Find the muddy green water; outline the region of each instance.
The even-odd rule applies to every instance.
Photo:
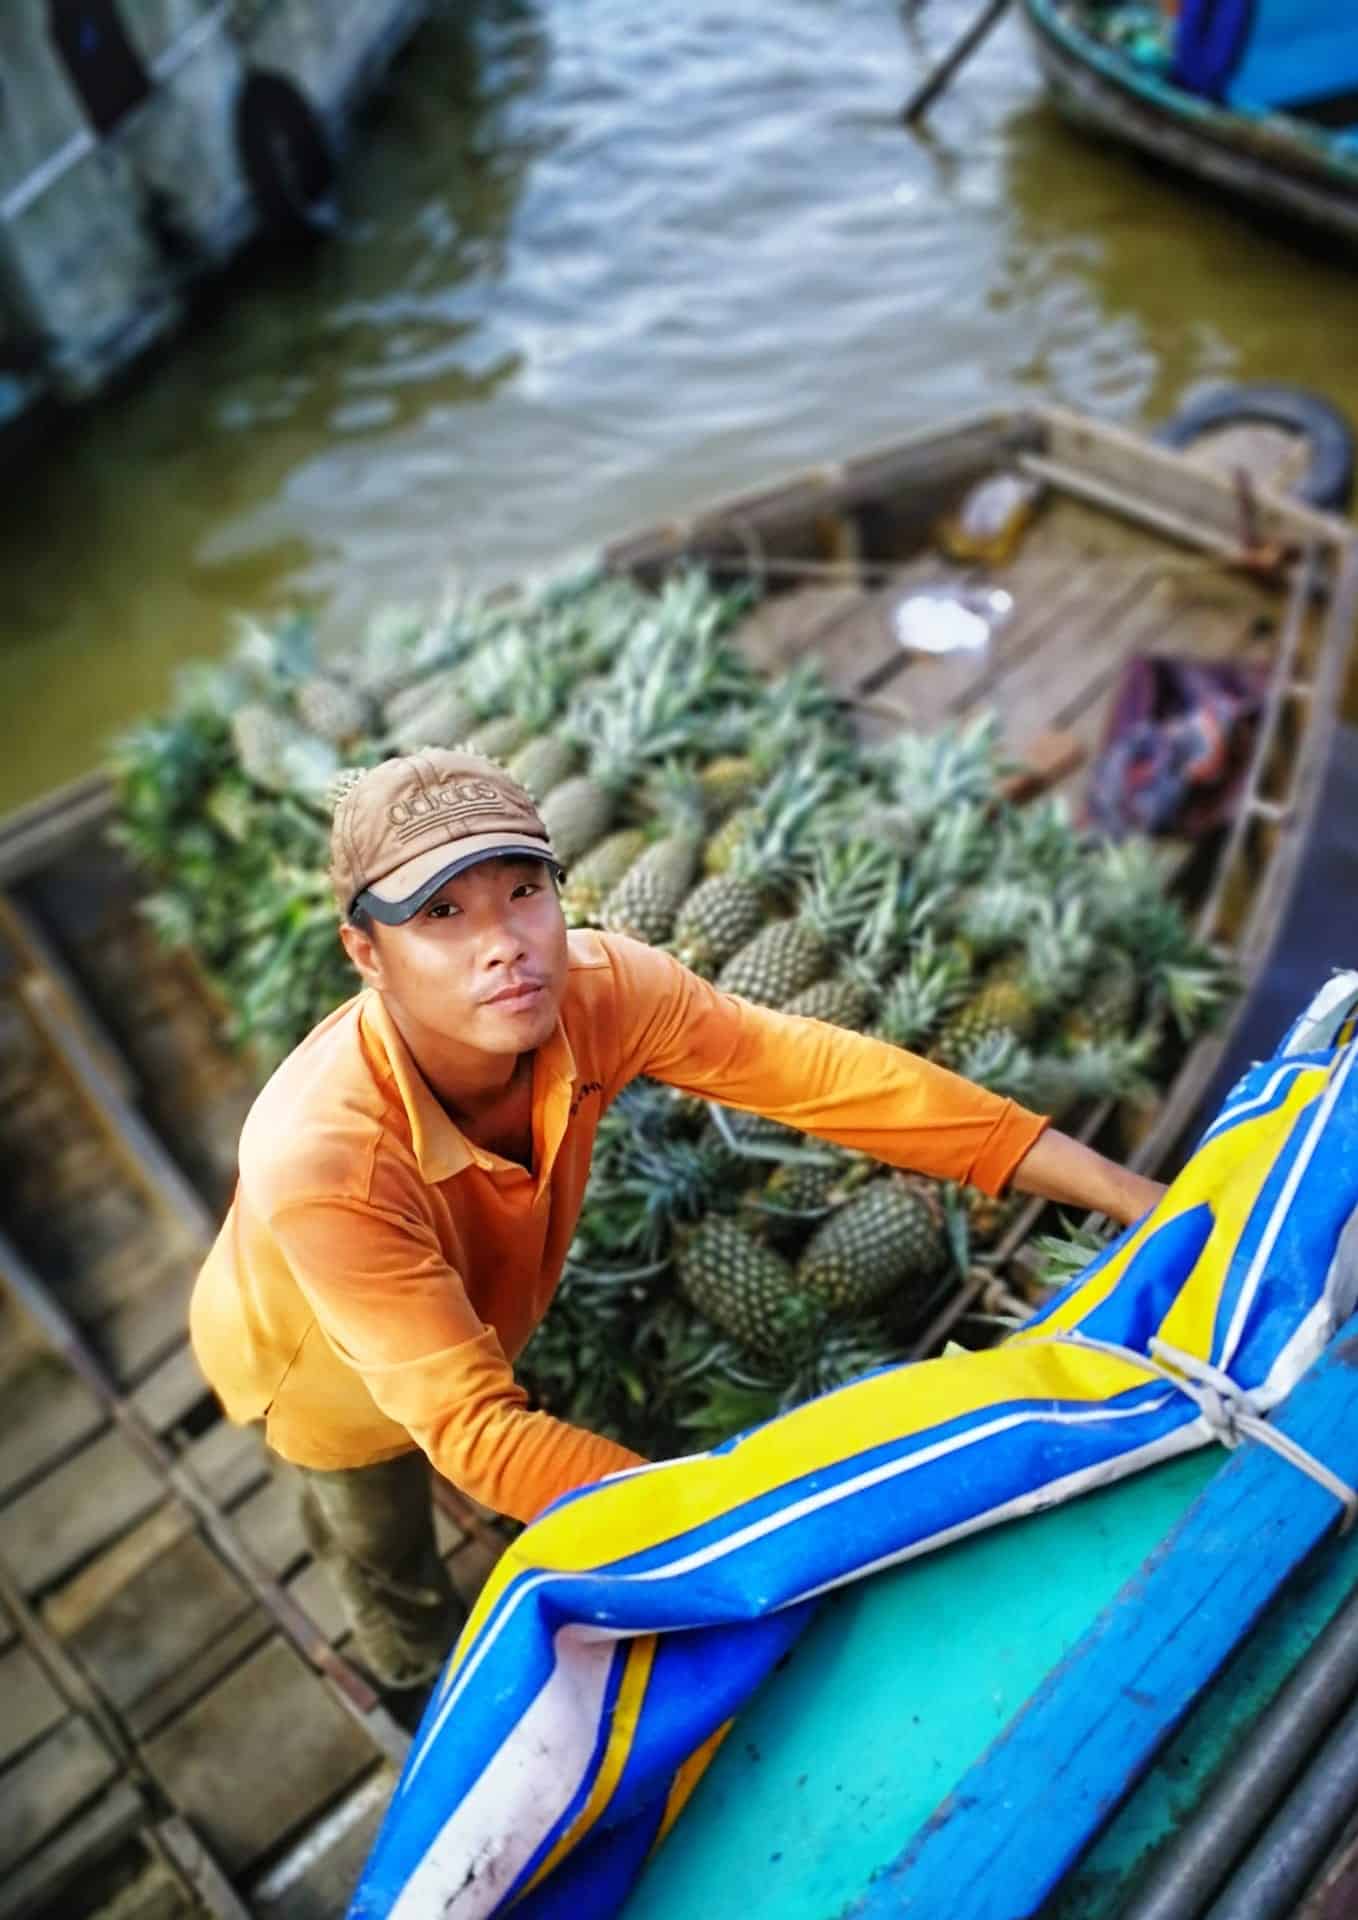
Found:
[[[165,697],[177,662],[224,646],[234,612],[309,602],[340,637],[380,602],[433,600],[454,576],[494,581],[541,569],[672,509],[1017,393],[1041,393],[1126,423],[1157,419],[1196,386],[1225,377],[1291,378],[1323,388],[1358,414],[1358,266],[1334,263],[1063,127],[1045,106],[1020,20],[1009,18],[955,84],[921,139],[903,132],[895,110],[912,81],[973,9],[976,0],[933,0],[905,20],[893,0],[764,0],[645,8],[633,0],[467,0],[417,38],[357,133],[342,236],[308,257],[255,264],[134,387],[46,439],[5,474],[0,509],[0,635],[11,724],[0,768],[0,811],[96,764],[104,737]]]

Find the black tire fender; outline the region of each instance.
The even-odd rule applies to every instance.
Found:
[[[334,195],[337,167],[333,145],[322,120],[295,83],[285,76],[257,68],[248,74],[236,102],[236,141],[242,168],[266,228],[320,234],[332,232],[338,222]]]
[[[1237,383],[1214,390],[1187,404],[1155,431],[1153,438],[1160,444],[1183,450],[1206,432],[1236,423],[1261,423],[1291,430],[1306,439],[1309,455],[1307,468],[1289,491],[1307,504],[1325,510],[1346,509],[1352,496],[1355,464],[1355,434],[1347,417],[1330,401],[1307,389],[1279,383]]]

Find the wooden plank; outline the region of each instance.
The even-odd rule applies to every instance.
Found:
[[[3,1713],[0,1717],[0,1767],[66,1717],[69,1707],[40,1663],[26,1646],[15,1644],[0,1656],[0,1700],[3,1704]]]
[[[228,1875],[243,1870],[325,1806],[373,1764],[375,1747],[284,1642],[274,1638],[187,1712],[145,1743],[142,1753],[151,1772],[198,1831]]]
[[[67,1642],[108,1701],[124,1710],[161,1684],[252,1609],[252,1599],[197,1536],[190,1534],[178,1541],[127,1582]]]
[[[33,1851],[113,1779],[118,1770],[113,1757],[81,1716],[70,1715],[59,1727],[0,1774],[0,1875],[6,1872]]]
[[[62,999],[68,1016],[79,1030],[108,1080],[124,1099],[134,1099],[136,1090],[134,1078],[91,1007],[70,970],[39,923],[18,896],[0,886],[0,936],[18,956],[26,972],[48,979]]]
[[[116,1432],[109,1432],[70,1458],[63,1465],[0,1510],[0,1551],[26,1592],[34,1593],[49,1585],[144,1517],[165,1498],[166,1489],[159,1478]]]
[[[42,1602],[40,1612],[43,1624],[61,1640],[74,1636],[110,1602],[132,1580],[193,1529],[191,1516],[177,1503],[166,1502]]]
[[[141,1192],[190,1243],[206,1252],[215,1237],[216,1224],[208,1208],[138,1112],[104,1070],[101,1060],[55,989],[43,992],[41,976],[32,976],[33,991],[25,992],[24,1005],[89,1117]]]
[[[179,1717],[226,1674],[234,1669],[268,1640],[275,1627],[270,1617],[259,1606],[253,1606],[216,1639],[204,1647],[123,1711],[123,1720],[130,1735],[140,1743]]]
[[[5,1381],[0,1400],[0,1499],[6,1496],[93,1436],[104,1423],[104,1413],[88,1390],[54,1355],[40,1352],[25,1362],[22,1370]]]
[[[863,597],[861,590],[851,584],[821,585],[803,587],[769,597],[759,603],[734,632],[734,642],[762,675],[777,675],[814,647],[817,634],[846,614],[852,605]]]
[[[377,1835],[397,1778],[392,1770],[383,1766],[356,1786],[250,1888],[250,1906],[260,1920],[329,1920],[346,1911],[359,1875]]]
[[[126,1779],[115,1782],[81,1817],[0,1880],[0,1920],[27,1920],[35,1913],[49,1911],[50,1905],[72,1879],[124,1843],[144,1821],[146,1811],[141,1796]]]
[[[210,1392],[191,1347],[187,1342],[163,1359],[130,1396],[133,1406],[152,1429],[159,1434],[165,1434]]]
[[[261,1564],[277,1577],[294,1568],[306,1555],[307,1550],[300,1523],[298,1490],[290,1475],[273,1466],[268,1482],[247,1497],[231,1514],[231,1522],[241,1540]]]
[[[114,808],[114,794],[111,782],[100,773],[63,787],[0,821],[0,884],[9,884],[57,859],[63,850],[101,834],[111,820]]]
[[[968,1886],[968,1920],[1017,1920],[1034,1912],[1292,1573],[1335,1524],[1340,1510],[1334,1496],[1265,1447],[1248,1442],[1230,1457],[1180,1523],[927,1823],[908,1850],[878,1877],[858,1910],[863,1919],[951,1911],[947,1892]],[[1353,1318],[1273,1416],[1273,1423],[1351,1483],[1358,1474],[1358,1318]]]
[[[287,1592],[325,1638],[336,1645],[348,1634],[348,1624],[333,1580],[323,1564],[313,1559],[298,1575],[285,1583]]]
[[[91,1328],[92,1337],[118,1386],[127,1386],[141,1379],[180,1347],[188,1324],[188,1307],[197,1265],[176,1256],[165,1263],[162,1278]]]
[[[181,1464],[217,1507],[229,1506],[264,1481],[269,1471],[267,1451],[256,1428],[238,1426],[221,1419],[190,1444],[180,1456]]]

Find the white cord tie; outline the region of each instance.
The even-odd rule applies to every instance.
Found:
[[[1211,1362],[1180,1350],[1157,1336],[1151,1337],[1149,1354],[1073,1331],[1047,1336],[1052,1342],[1102,1351],[1159,1376],[1193,1400],[1211,1434],[1226,1448],[1235,1449],[1245,1437],[1261,1442],[1328,1491],[1344,1508],[1339,1531],[1346,1534],[1358,1518],[1358,1492],[1308,1450],[1265,1418],[1251,1394]]]

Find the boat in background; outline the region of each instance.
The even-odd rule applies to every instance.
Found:
[[[1352,241],[1358,239],[1358,16],[1325,0],[1187,0],[1177,15],[1149,0],[1021,0],[1051,98],[1068,119],[1130,144],[1282,221]]]
[[[46,396],[68,403],[88,399],[181,323],[194,284],[224,266],[261,231],[326,232],[335,225],[335,165],[353,113],[427,13],[427,0],[334,0],[322,10],[311,0],[183,0],[174,7],[122,6],[119,0],[10,0],[0,20],[0,69],[4,76],[4,111],[0,115],[0,427],[16,420]]]

